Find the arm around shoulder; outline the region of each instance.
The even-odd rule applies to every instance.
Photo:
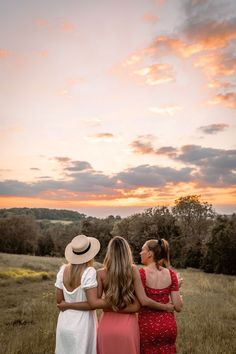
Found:
[[[142,306],[146,306],[156,310],[160,310],[164,311],[173,312],[174,310],[174,306],[171,304],[170,303],[166,304],[159,303],[153,300],[146,295],[140,276],[139,270],[138,270],[137,266],[133,266],[134,283],[135,293],[139,301]]]

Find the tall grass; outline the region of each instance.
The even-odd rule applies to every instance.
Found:
[[[9,354],[54,354],[55,332],[58,313],[54,298],[54,278],[47,278],[30,279],[24,276],[25,269],[31,270],[36,273],[45,272],[51,272],[55,278],[56,271],[65,260],[47,257],[38,257],[0,254],[0,262],[1,272],[10,268],[18,269],[22,268],[23,277],[16,277],[9,273],[7,278],[0,278],[1,299],[0,304],[1,317],[0,324],[0,353]],[[192,269],[181,271],[184,281],[181,291],[184,298],[184,310],[177,315],[178,331],[177,346],[179,354],[236,354],[235,328],[236,316],[236,277],[203,273]]]

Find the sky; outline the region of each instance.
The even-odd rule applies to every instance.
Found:
[[[202,200],[212,204],[217,213],[236,213],[236,13],[234,0],[52,0],[0,0],[0,76],[1,80],[0,99],[0,208],[21,207],[39,207],[75,210],[93,216],[104,217],[112,214],[126,216],[157,206],[173,206],[177,198],[192,194],[200,195]]]

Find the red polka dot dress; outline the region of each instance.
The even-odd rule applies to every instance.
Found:
[[[139,324],[140,332],[141,350],[141,354],[172,354],[176,353],[176,348],[175,344],[177,333],[177,329],[175,317],[173,313],[162,311],[155,310],[147,307],[142,307],[139,313]],[[145,270],[141,267],[140,272],[141,279],[146,293],[148,297],[158,302],[163,303],[168,303],[171,291],[178,291],[179,289],[177,276],[173,270],[169,270],[172,282],[170,286],[166,288],[159,289],[151,288],[146,285],[146,277]]]

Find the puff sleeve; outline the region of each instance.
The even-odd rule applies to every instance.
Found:
[[[88,267],[84,272],[81,278],[81,287],[83,290],[87,290],[88,289],[97,287],[96,271],[95,268],[91,267]]]
[[[58,273],[57,274],[56,278],[55,287],[60,288],[58,289],[63,289],[63,275],[65,267],[65,265],[62,265]]]
[[[172,282],[170,287],[170,291],[179,291],[179,284],[178,279],[176,273],[172,270],[170,269],[171,278]]]

